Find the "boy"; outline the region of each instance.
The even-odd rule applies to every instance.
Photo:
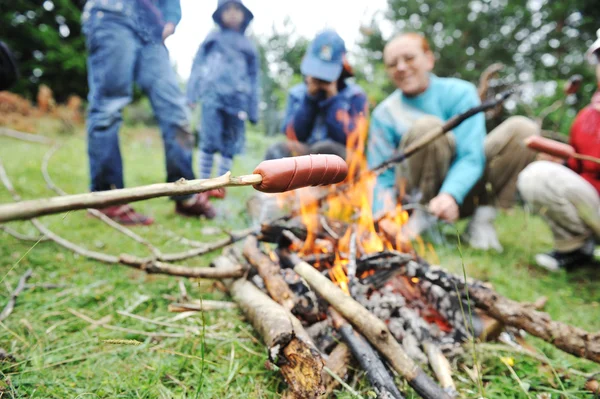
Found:
[[[122,119],[121,111],[132,99],[134,81],[148,96],[162,132],[166,159],[167,181],[174,182],[182,178],[194,179],[192,164],[193,141],[188,130],[188,119],[185,107],[185,99],[178,86],[176,75],[169,61],[168,51],[162,42],[172,34],[181,17],[179,0],[87,0],[82,17],[88,51],[89,113],[87,122],[89,159],[92,191],[119,189],[124,187],[122,162],[118,134]],[[173,198],[176,202],[175,212],[184,216],[213,218],[216,214],[204,192],[196,195]],[[125,225],[151,225],[154,219],[136,212],[130,205],[118,205],[99,210],[112,219]]]
[[[244,5],[241,0],[219,0],[217,9],[212,16],[219,29],[208,35],[196,54],[187,90],[188,102],[193,109],[198,99],[202,99],[202,119],[199,133],[200,141],[200,176],[205,179],[211,177],[214,154],[218,152],[221,156],[218,168],[218,175],[226,174],[231,168],[234,156],[242,152],[245,144],[245,123],[247,119],[254,125],[258,120],[259,84],[258,80],[259,66],[259,58],[255,45],[245,36],[245,32],[254,15]],[[216,189],[209,192],[210,197],[225,198],[225,189]]]

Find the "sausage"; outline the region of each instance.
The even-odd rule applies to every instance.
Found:
[[[524,140],[527,147],[533,150],[545,153],[557,157],[566,159],[571,157],[576,154],[575,150],[572,146],[553,140],[538,136],[532,136]]]
[[[348,167],[345,161],[340,157],[336,155],[307,155],[305,156],[293,157],[264,161],[260,163],[253,173],[262,175],[262,183],[253,186],[257,190],[268,193],[278,193],[297,189],[302,187],[334,184],[342,181],[346,178],[348,171]]]

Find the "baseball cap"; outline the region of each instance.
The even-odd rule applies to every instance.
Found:
[[[338,80],[344,67],[344,56],[346,52],[345,44],[342,38],[334,30],[326,30],[319,33],[311,43],[305,55],[301,64],[301,71],[303,75],[330,82]]]
[[[591,63],[595,63],[597,62],[597,58],[593,54],[600,50],[600,29],[598,29],[597,34],[597,39],[591,46],[588,50],[586,54]]]

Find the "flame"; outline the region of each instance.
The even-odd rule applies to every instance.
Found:
[[[347,265],[347,260],[340,260],[339,252],[336,252],[336,258],[333,267],[329,269],[329,275],[331,280],[343,290],[346,294],[350,295],[349,286],[348,287],[349,280],[347,275],[347,271],[344,266]]]

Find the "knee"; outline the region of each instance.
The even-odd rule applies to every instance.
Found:
[[[89,125],[93,128],[107,128],[121,120],[123,108],[130,102],[130,98],[127,95],[122,97],[109,99],[103,98],[94,98],[91,102],[89,110]]]
[[[436,116],[430,115],[425,115],[415,121],[405,136],[407,141],[411,141],[421,136],[425,133],[433,129],[443,126],[443,121]]]
[[[529,137],[540,134],[540,129],[538,125],[532,120],[526,117],[522,116],[510,116],[504,123],[507,127],[511,135],[519,140],[523,140]]]
[[[555,166],[559,166],[558,165],[548,161],[537,161],[530,164],[522,170],[517,179],[517,190],[526,202],[531,202],[535,201],[536,197],[537,188],[548,186],[548,182],[550,182],[555,174]]]

